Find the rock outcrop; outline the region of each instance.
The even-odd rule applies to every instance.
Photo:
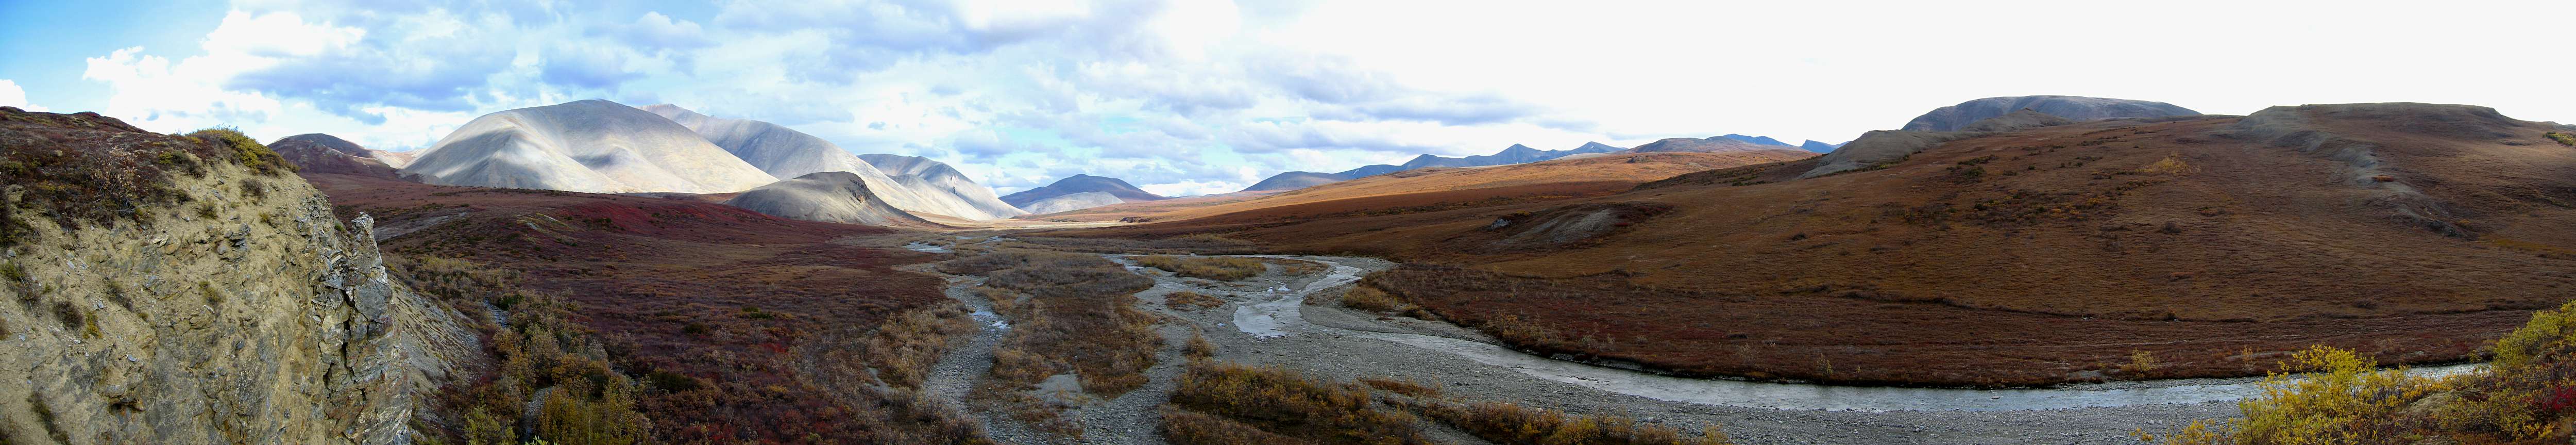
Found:
[[[778,217],[801,220],[883,226],[895,225],[921,227],[936,226],[927,221],[888,204],[872,192],[868,183],[854,173],[838,171],[812,173],[745,191],[724,204]]]
[[[470,121],[428,149],[402,170],[432,184],[555,190],[600,193],[656,192],[712,193],[740,192],[778,179],[718,147],[687,128],[655,114],[610,101],[595,99],[492,113]]]
[[[2197,115],[2202,113],[2167,103],[2137,100],[2068,96],[2041,95],[1982,98],[1936,109],[1911,120],[1899,129],[1913,131],[1963,131],[1969,125],[1981,120],[2002,116],[2020,110],[2031,110],[2076,121],[2084,121],[2119,118],[2138,118]]]
[[[0,207],[0,347],[0,405],[0,443],[409,444],[412,422],[456,363],[481,350],[458,316],[417,295],[387,274],[365,216],[343,223],[320,193],[287,171],[273,152],[230,130],[207,130],[188,137],[153,134],[95,114],[30,113],[0,106],[0,159],[28,169],[0,169],[7,199]]]

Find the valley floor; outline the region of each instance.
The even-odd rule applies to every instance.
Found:
[[[2196,420],[2237,416],[2234,400],[2251,391],[2248,379],[2212,379],[2117,383],[2037,390],[1986,390],[1850,387],[1703,380],[1656,386],[1672,378],[1535,357],[1506,350],[1481,334],[1444,323],[1378,315],[1338,306],[1338,296],[1361,276],[1394,266],[1382,260],[1344,257],[1262,256],[1327,264],[1324,271],[1292,276],[1275,265],[1263,275],[1231,282],[1179,277],[1158,269],[1141,267],[1120,255],[1107,255],[1133,272],[1155,278],[1154,288],[1137,294],[1140,308],[1166,319],[1156,327],[1165,340],[1145,386],[1113,398],[1091,400],[1066,411],[1086,426],[1081,443],[1161,444],[1156,411],[1168,397],[1184,363],[1180,352],[1195,331],[1217,346],[1214,360],[1294,369],[1312,378],[1349,381],[1363,377],[1388,377],[1432,383],[1460,400],[1507,402],[1574,413],[1620,415],[1694,430],[1715,423],[1741,444],[2031,444],[2136,443],[2135,429],[2161,430]],[[926,387],[953,406],[974,407],[964,394],[991,367],[993,342],[1010,324],[989,315],[990,303],[971,290],[982,278],[949,275],[950,295],[979,310],[980,333],[943,357]],[[1063,442],[1003,415],[979,413],[994,438],[1006,444]],[[1166,296],[1191,291],[1224,299],[1223,306],[1198,310],[1166,303]],[[1430,436],[1447,442],[1484,443],[1471,437],[1433,427]]]

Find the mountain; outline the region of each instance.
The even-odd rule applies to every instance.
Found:
[[[369,444],[409,442],[416,421],[434,421],[440,386],[460,380],[452,370],[490,361],[475,333],[462,327],[463,317],[395,279],[369,229],[369,216],[344,219],[322,193],[284,168],[283,158],[239,132],[212,128],[185,136],[156,134],[93,113],[55,114],[0,107],[0,158],[16,168],[0,169],[0,182],[12,190],[0,210],[0,301],[0,386],[0,437],[11,443],[230,443]]]
[[[865,154],[858,157],[890,176],[903,187],[925,198],[928,209],[915,211],[982,220],[1003,219],[1030,213],[999,200],[990,188],[977,183],[949,165],[923,157],[886,154]]]
[[[426,150],[403,171],[432,184],[555,190],[601,193],[646,192],[724,193],[745,190],[776,181],[772,176],[730,154],[689,129],[652,113],[609,101],[594,99],[552,105],[501,111],[473,119]]]
[[[1003,202],[1023,207],[1044,199],[1084,192],[1105,192],[1118,198],[1123,202],[1137,202],[1170,199],[1140,189],[1120,179],[1081,174],[1077,174],[1057,181],[1047,186],[1030,189],[1000,197]]]
[[[1736,134],[1726,134],[1718,137],[1729,139],[1757,144],[1788,147],[1795,147],[1795,145],[1788,144],[1767,136],[1751,136]]]
[[[1899,129],[1913,131],[1960,131],[1976,121],[2000,116],[2025,109],[2078,121],[2084,121],[2119,118],[2139,118],[2198,115],[2202,113],[2185,108],[2161,102],[2121,99],[2043,95],[1982,98],[1932,110],[1908,122]]]
[[[1813,140],[1806,140],[1798,147],[1808,151],[1820,153],[1828,153],[1844,145],[1843,143],[1837,143],[1829,144]]]
[[[2034,128],[2072,124],[2076,121],[2062,117],[2039,112],[2029,109],[2022,109],[2000,116],[1979,120],[1964,127],[1961,131],[1982,132],[1996,132],[2015,131]]]
[[[1543,161],[1581,154],[1617,152],[1621,148],[1595,142],[1588,142],[1573,149],[1557,150],[1538,150],[1517,143],[1491,155],[1476,155],[1454,158],[1423,154],[1401,165],[1374,164],[1336,173],[1324,173],[1297,171],[1279,173],[1240,191],[1291,190],[1331,182],[1422,168],[1443,167],[1469,167],[1516,164]]]
[[[1004,218],[964,200],[943,189],[920,189],[904,183],[859,157],[823,139],[783,126],[758,120],[716,118],[669,104],[655,104],[643,108],[692,130],[710,142],[778,179],[797,178],[811,173],[831,171],[849,172],[860,177],[870,191],[888,204],[900,209],[972,219],[993,219]]]
[[[1180,219],[1027,236],[1171,236],[1219,231],[1268,251],[1349,252],[1406,262],[1365,282],[1445,321],[1526,323],[1486,329],[1513,348],[1632,363],[1677,374],[1900,385],[2040,385],[2087,380],[2260,376],[2275,357],[2319,344],[2367,345],[2359,354],[2387,365],[2477,361],[2482,346],[2531,319],[2533,309],[2558,307],[2576,283],[2576,152],[2549,140],[2552,125],[2511,119],[2487,107],[2426,104],[2347,104],[2273,107],[2249,115],[2099,120],[1998,132],[1875,131],[1835,153],[1913,137],[1941,136],[1838,174],[1801,178],[1825,157],[1686,173],[1616,193],[1472,206],[1457,198],[1413,199],[1365,208],[1326,201],[1308,209]],[[2173,357],[2152,370],[2118,368],[2133,356]],[[1727,328],[1702,332],[1654,328],[1696,322]],[[1583,310],[1604,301],[1616,301],[1620,311]]]
[[[1795,147],[1775,142],[1769,144],[1750,142],[1721,136],[1702,139],[1686,138],[1668,138],[1631,148],[1626,153],[1679,152],[1718,152],[1741,151],[1776,150]]]
[[[890,205],[873,193],[867,182],[854,173],[843,171],[822,171],[808,174],[745,191],[722,203],[769,215],[798,220],[881,226],[930,227],[934,225],[925,220]]]
[[[1052,197],[1035,201],[1024,208],[1032,214],[1042,215],[1104,206],[1125,203],[1115,195],[1105,192],[1081,192]]]
[[[1291,190],[1304,188],[1317,185],[1353,179],[1343,174],[1296,171],[1280,173],[1265,179],[1242,190],[1243,191]]]
[[[396,167],[377,157],[378,152],[327,134],[312,133],[286,137],[267,144],[269,148],[277,152],[288,161],[298,166],[298,171],[303,173],[348,174],[393,179],[400,177]]]

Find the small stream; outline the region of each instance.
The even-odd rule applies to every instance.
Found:
[[[1543,358],[1496,345],[1441,336],[1351,330],[1308,323],[1299,312],[1306,294],[1359,280],[1365,271],[1326,257],[1255,256],[1316,261],[1333,267],[1329,275],[1294,292],[1280,292],[1277,299],[1238,306],[1233,317],[1237,330],[1257,337],[1272,338],[1301,334],[1327,334],[1374,339],[1457,355],[1484,364],[1509,369],[1532,377],[1611,392],[1660,400],[1724,406],[1794,410],[1860,411],[1994,411],[2067,409],[2155,404],[2191,404],[2239,400],[2261,394],[2260,388],[2246,379],[2184,379],[2163,381],[2155,387],[2088,388],[2084,385],[2036,389],[1977,389],[1850,386],[1683,378]],[[2414,375],[2436,376],[2470,372],[2476,364],[2411,369]]]

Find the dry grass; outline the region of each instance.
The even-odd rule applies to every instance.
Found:
[[[1161,410],[1162,428],[1166,440],[1176,444],[1197,445],[1279,444],[1284,445],[1312,444],[1316,442],[1271,433],[1255,426],[1214,416],[1173,408],[1167,405]]]
[[[1267,270],[1266,262],[1252,258],[1230,257],[1179,257],[1164,255],[1149,255],[1132,258],[1141,265],[1166,270],[1180,276],[1209,279],[1220,281],[1235,281],[1259,275]]]
[[[1217,347],[1212,343],[1206,340],[1202,334],[1194,327],[1191,339],[1187,343],[1183,351],[1185,357],[1194,360],[1202,360],[1212,357],[1217,351]]]
[[[1189,291],[1180,291],[1164,296],[1166,306],[1181,310],[1204,310],[1224,306],[1225,301],[1216,297]]]
[[[1436,383],[1427,384],[1408,378],[1399,380],[1394,378],[1378,377],[1364,377],[1359,380],[1367,386],[1380,390],[1418,398],[1431,398],[1435,399],[1441,397],[1441,392]]]
[[[1482,402],[1461,406],[1445,404],[1424,406],[1420,409],[1432,417],[1489,441],[1510,444],[1654,445],[1723,445],[1731,443],[1724,433],[1714,425],[1705,427],[1698,437],[1685,436],[1677,427],[1646,423],[1625,416],[1571,415],[1555,410],[1526,408],[1514,404],[1497,402]]]
[[[1414,428],[1415,417],[1397,411],[1381,408],[1372,399],[1368,388],[1350,383],[1316,382],[1283,367],[1255,367],[1223,362],[1194,361],[1180,379],[1169,404],[1185,411],[1229,421],[1226,425],[1183,415],[1181,429],[1189,437],[1267,437],[1268,435],[1291,437],[1320,444],[1427,444],[1432,443]],[[1213,427],[1235,427],[1230,430],[1239,431],[1245,426],[1259,432],[1200,432]]]
[[[1324,271],[1327,267],[1323,264],[1311,261],[1276,259],[1269,259],[1268,262],[1282,266],[1282,274],[1294,276],[1310,275]]]
[[[1363,310],[1378,312],[1399,312],[1414,307],[1399,300],[1394,296],[1376,288],[1368,286],[1354,286],[1345,292],[1341,299],[1344,306]]]

